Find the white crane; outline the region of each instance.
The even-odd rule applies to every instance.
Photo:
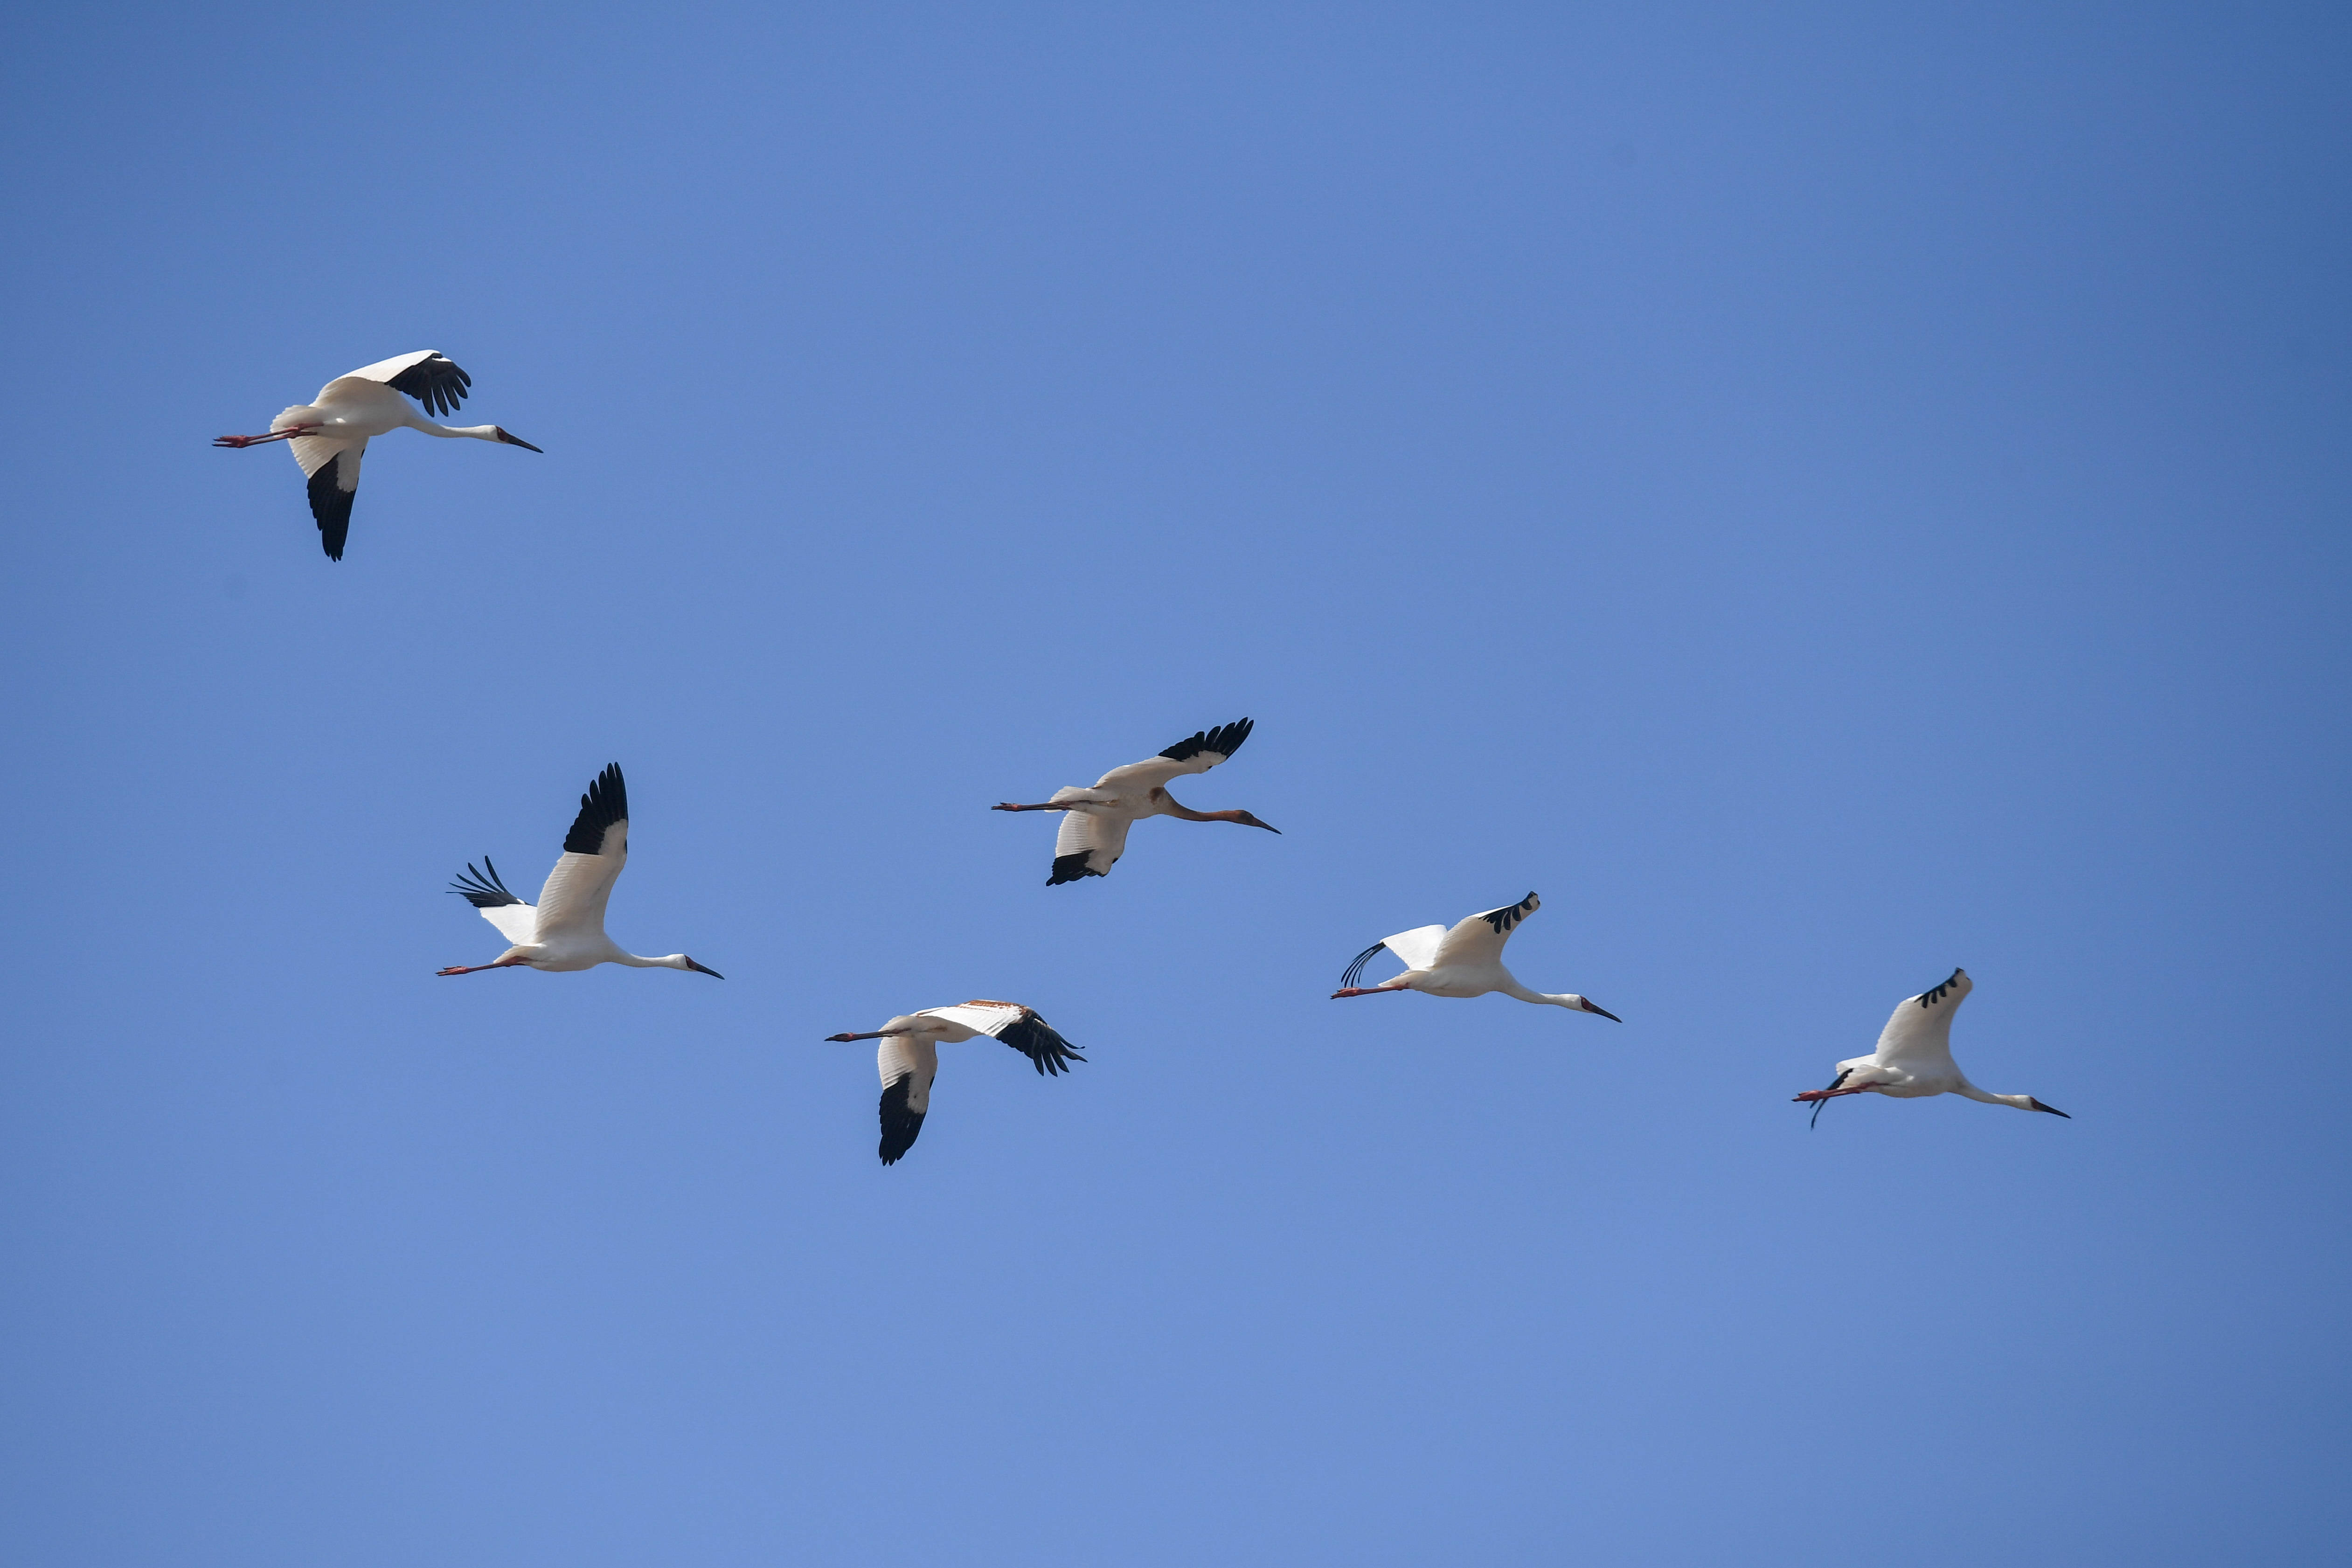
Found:
[[[1250,735],[1254,721],[1246,719],[1200,732],[1162,751],[1156,758],[1110,770],[1090,788],[1066,785],[1045,802],[1028,805],[1003,802],[991,809],[1008,812],[1058,811],[1066,813],[1058,834],[1048,887],[1106,875],[1121,856],[1131,824],[1155,815],[1198,822],[1229,822],[1279,832],[1244,810],[1198,812],[1180,805],[1167,794],[1165,784],[1178,775],[1204,773],[1228,759]]]
[[[487,965],[445,967],[436,973],[448,976],[520,965],[552,972],[585,970],[605,963],[638,967],[669,967],[724,978],[682,953],[650,958],[628,953],[609,939],[604,930],[606,905],[614,885],[627,858],[628,810],[625,783],[618,763],[609,764],[592,783],[535,906],[524,903],[504,886],[487,854],[484,873],[470,865],[450,889],[463,896],[513,945]]]
[[[1343,974],[1342,986],[1331,999],[1411,990],[1444,997],[1469,998],[1497,991],[1528,1003],[1553,1005],[1622,1021],[1582,996],[1572,994],[1543,994],[1523,986],[1500,961],[1503,950],[1517,924],[1539,908],[1539,900],[1532,891],[1519,903],[1468,916],[1450,929],[1433,924],[1387,937],[1359,954]],[[1407,964],[1405,972],[1374,987],[1357,986],[1365,964],[1385,948]]]
[[[1951,1092],[1983,1102],[2069,1117],[2029,1095],[1989,1093],[1971,1083],[1953,1061],[1948,1043],[1954,1014],[1974,984],[1962,969],[1956,968],[1949,979],[1897,1005],[1871,1055],[1842,1061],[1830,1087],[1793,1096],[1795,1102],[1815,1102],[1814,1123],[1828,1099],[1873,1091],[1895,1098],[1922,1098]]]
[[[426,420],[406,399],[414,398],[428,411],[447,415],[461,405],[471,377],[436,351],[421,351],[387,359],[339,376],[322,388],[312,404],[289,406],[274,419],[268,435],[217,437],[215,446],[237,448],[286,440],[307,479],[310,502],[328,558],[340,561],[343,553],[362,459],[369,439],[404,426],[441,437],[471,437],[541,450],[493,425],[453,428]]]
[[[826,1037],[833,1042],[878,1038],[877,1067],[881,1080],[879,1157],[885,1165],[896,1163],[914,1143],[928,1112],[929,1093],[938,1068],[937,1046],[941,1042],[956,1043],[988,1035],[1027,1056],[1039,1075],[1060,1075],[1070,1062],[1087,1060],[1032,1008],[1003,1001],[973,1000],[891,1018],[879,1031],[839,1034]]]

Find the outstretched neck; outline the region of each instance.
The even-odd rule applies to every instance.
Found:
[[[470,427],[455,427],[440,425],[419,416],[412,417],[409,423],[411,427],[431,436],[446,438],[468,437],[498,442],[501,439],[499,427],[494,425]]]
[[[612,961],[632,967],[664,967],[687,971],[690,966],[689,961],[684,953],[658,956],[642,956],[624,952]]]
[[[1162,813],[1185,821],[1242,823],[1247,822],[1248,813],[1238,810],[1226,810],[1212,812],[1200,812],[1183,805],[1162,791],[1159,796]]]
[[[1514,979],[1507,979],[1507,984],[1497,988],[1506,994],[1528,1003],[1555,1005],[1580,1012],[1595,1013],[1612,1019],[1616,1016],[1592,1004],[1584,996],[1575,994],[1547,994],[1533,991],[1521,985]]]

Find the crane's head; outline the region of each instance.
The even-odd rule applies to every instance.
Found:
[[[670,966],[723,979],[723,975],[698,963],[683,953],[670,955],[664,961]]]
[[[530,443],[513,436],[501,427],[493,426],[494,438],[499,443],[514,445],[534,452],[543,451]]]
[[[1279,830],[1273,827],[1245,810],[1235,809],[1211,814],[1217,819],[1256,827],[1279,834]]]

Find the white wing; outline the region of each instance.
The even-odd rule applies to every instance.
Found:
[[[513,945],[533,945],[536,941],[536,910],[508,890],[488,855],[482,863],[488,871],[478,871],[469,862],[465,872],[452,883],[451,890],[463,896]]]
[[[1408,970],[1426,968],[1430,965],[1446,931],[1444,926],[1430,925],[1387,937],[1365,950],[1353,960],[1344,973],[1340,983],[1343,989],[1357,987],[1366,964],[1384,949],[1402,960]]]
[[[543,886],[538,906],[537,930],[542,942],[558,933],[601,933],[612,886],[625,865],[628,822],[625,785],[616,763],[602,772],[583,796],[580,811],[564,842],[564,850]]]
[[[1049,887],[1089,876],[1104,876],[1121,856],[1132,819],[1123,815],[1107,815],[1081,810],[1065,812],[1057,837]]]
[[[349,373],[321,389],[318,403],[337,401],[335,389],[340,383],[357,381],[389,386],[416,400],[429,412],[445,415],[457,409],[470,387],[470,376],[436,351],[419,351],[386,359]]]
[[[974,1000],[962,1004],[924,1009],[916,1016],[938,1018],[959,1024],[977,1033],[993,1036],[1002,1028],[1018,1020],[1029,1011],[1021,1005],[990,1000]]]
[[[1958,1006],[1974,986],[1963,971],[1957,968],[1946,982],[1898,1005],[1882,1033],[1874,1054],[1880,1063],[1916,1068],[1922,1066],[1952,1066],[1949,1046],[1950,1026]]]
[[[929,1090],[937,1072],[937,1047],[929,1037],[919,1035],[884,1036],[877,1051],[877,1069],[883,1085],[879,1105],[880,1140],[878,1152],[884,1164],[895,1163],[914,1143],[928,1110]],[[910,1018],[894,1018],[886,1028],[914,1023]]]
[[[1062,1073],[1071,1061],[1084,1061],[1066,1039],[1032,1009],[1018,1004],[989,1000],[971,1000],[964,1004],[923,1010],[922,1016],[943,1019],[998,1039],[1026,1056],[1041,1075]]]
[[[308,483],[309,500],[329,558],[341,560],[347,538],[353,500],[367,438],[347,441],[317,437],[295,437],[286,443]],[[301,423],[312,410],[301,405],[286,408],[272,423],[272,431]]]
[[[877,1068],[882,1085],[887,1088],[911,1074],[915,1081],[909,1087],[909,1109],[919,1115],[927,1107],[928,1092],[937,1070],[937,1046],[930,1037],[918,1034],[888,1034],[881,1039],[877,1052]],[[892,1024],[913,1023],[913,1019],[893,1020]]]
[[[1381,944],[1403,962],[1407,969],[1425,969],[1432,966],[1447,931],[1444,926],[1433,924],[1387,937]]]
[[[1508,937],[1521,921],[1540,907],[1537,894],[1532,892],[1517,904],[1468,916],[1445,933],[1433,957],[1432,966],[1498,963]]]
[[[1201,732],[1165,750],[1156,757],[1109,771],[1098,780],[1095,789],[1120,794],[1146,793],[1179,775],[1203,773],[1226,761],[1249,736],[1255,721],[1245,719]]]

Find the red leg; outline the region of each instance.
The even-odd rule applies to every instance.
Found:
[[[1333,993],[1330,999],[1337,999],[1384,993],[1403,994],[1411,987],[1378,986],[1367,988],[1347,988]]]
[[[241,448],[270,442],[290,439],[313,433],[321,426],[315,425],[307,425],[256,436],[233,435],[215,437],[215,447]]]

